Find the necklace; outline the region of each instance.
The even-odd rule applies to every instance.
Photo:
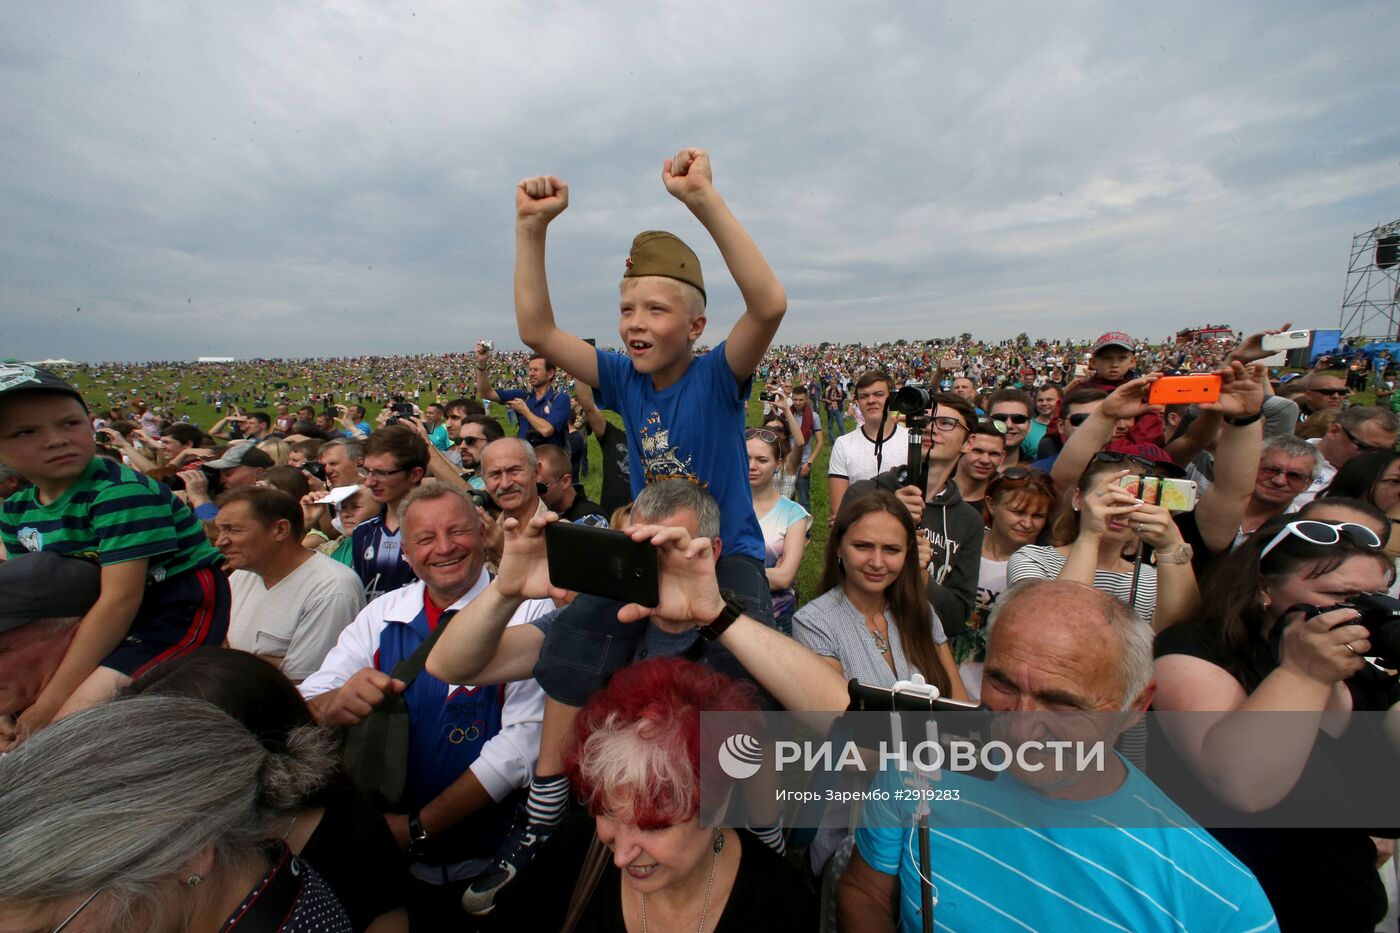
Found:
[[[716,829],[712,846],[713,853],[702,912],[697,929],[697,933],[703,933],[705,926],[711,899],[718,857],[724,845],[724,838],[722,830]],[[646,904],[646,896],[643,892],[640,897],[643,926],[643,933],[648,933],[648,922]]]
[[[869,632],[876,645],[877,650],[883,655],[888,655],[889,651],[889,643],[887,637],[874,628],[867,626]]]

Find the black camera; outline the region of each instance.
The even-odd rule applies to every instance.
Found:
[[[932,407],[932,399],[927,389],[921,386],[905,386],[896,393],[890,403],[890,407],[895,411],[905,415],[927,414]]]
[[[775,398],[775,394],[772,392],[765,391],[760,393],[759,398],[761,402],[772,402]]]
[[[201,463],[198,468],[206,477],[208,489],[207,494],[211,500],[223,491],[222,485],[221,472]],[[163,478],[162,482],[173,490],[186,490],[186,482],[179,473],[172,473]]]
[[[301,466],[302,470],[320,481],[325,482],[326,478],[324,467],[319,461],[308,461]]]
[[[413,404],[400,401],[396,401],[391,404],[391,410],[395,413],[386,420],[386,426],[399,424],[402,419],[407,418],[412,418],[414,415],[414,408]]]
[[[1341,624],[1359,624],[1367,630],[1367,639],[1371,646],[1365,656],[1378,659],[1388,669],[1400,668],[1400,601],[1382,593],[1361,593],[1344,602],[1324,607],[1305,605],[1294,607],[1303,610],[1305,618],[1311,618],[1324,612],[1346,608],[1354,609],[1360,613],[1357,619]],[[1275,629],[1280,632],[1284,627],[1280,626]]]

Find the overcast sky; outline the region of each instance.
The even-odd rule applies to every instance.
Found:
[[[1400,217],[1400,20],[1395,3],[914,3],[910,2],[540,3],[254,2],[10,3],[0,27],[0,356],[96,360],[464,351],[480,335],[518,347],[512,312],[513,186],[524,175],[555,173],[571,184],[571,208],[550,228],[550,280],[560,325],[616,343],[616,287],[632,235],[645,228],[672,229],[697,248],[710,293],[708,338],[724,335],[742,306],[705,231],[660,184],[661,161],[686,144],[710,150],[717,185],[786,285],[790,307],[779,342],[1031,334],[1091,337],[1113,328],[1156,339],[1185,324],[1337,326],[1352,235]]]

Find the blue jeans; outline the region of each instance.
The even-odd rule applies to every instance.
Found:
[[[840,408],[826,407],[826,424],[828,437],[834,441],[835,438],[845,433],[844,428],[844,417]]]
[[[795,478],[794,489],[794,501],[805,509],[810,512],[811,508],[810,497],[810,488],[811,478],[810,473],[806,476],[802,476],[800,472]]]

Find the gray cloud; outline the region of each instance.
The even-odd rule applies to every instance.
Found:
[[[461,351],[479,334],[516,345],[511,307],[513,184],[527,173],[554,172],[571,183],[571,208],[551,229],[550,280],[561,324],[610,341],[621,260],[636,230],[670,228],[695,244],[709,275],[713,337],[721,336],[739,311],[739,297],[700,226],[661,189],[659,163],[683,144],[710,148],[718,185],[787,285],[791,308],[780,341],[947,335],[1094,335],[1113,326],[1155,338],[1188,323],[1336,325],[1350,236],[1400,214],[1394,11],[1384,3],[1011,6],[781,3],[764,4],[423,6],[395,3],[248,3],[200,8],[158,2],[20,5],[0,33],[0,211],[0,304],[6,323],[5,356],[98,359]]]

